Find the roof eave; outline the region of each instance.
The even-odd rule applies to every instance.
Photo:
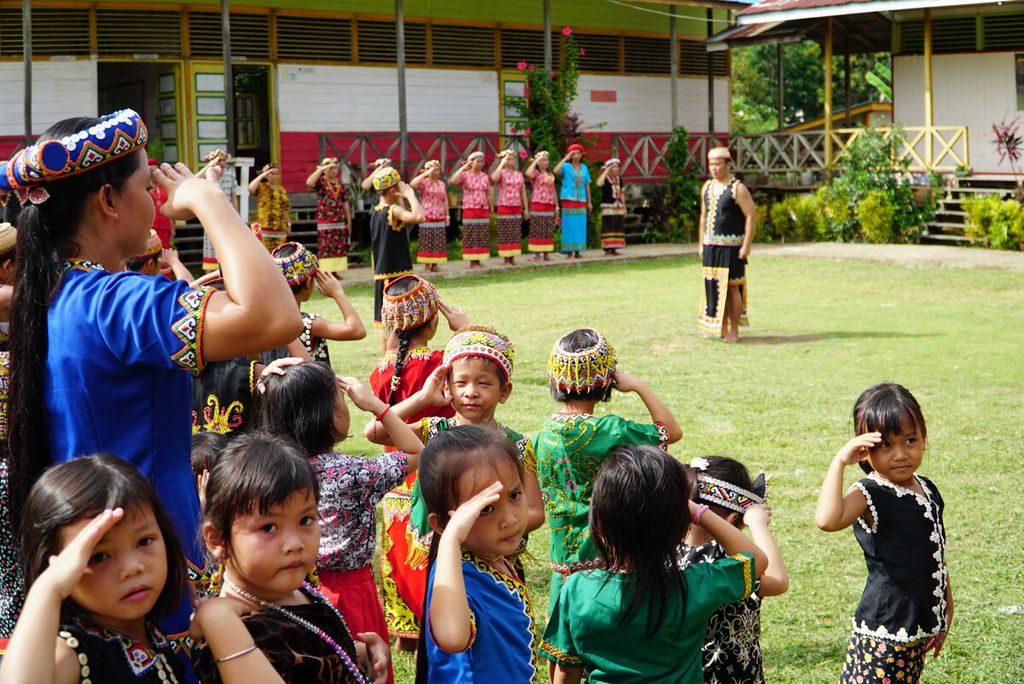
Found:
[[[762,12],[750,12],[746,10],[737,14],[736,21],[740,25],[822,18],[847,15],[947,7],[957,7],[979,5],[993,5],[1004,4],[987,0],[874,0],[870,2],[856,2],[843,5],[832,5],[820,7]]]

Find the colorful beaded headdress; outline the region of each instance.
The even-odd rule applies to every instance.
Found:
[[[312,278],[318,266],[318,258],[301,244],[296,242],[286,242],[275,249],[273,255],[276,262],[290,286],[302,285]],[[283,248],[290,245],[294,247],[294,251],[285,257],[276,255]]]
[[[698,472],[697,483],[699,498],[711,504],[724,507],[742,514],[751,506],[755,504],[763,504],[767,496],[767,481],[764,473],[759,474],[752,485],[752,492],[720,479],[709,476],[703,472],[710,465],[706,458],[696,458],[691,461],[690,467]]]
[[[155,230],[151,230],[147,242],[145,252],[128,258],[135,259],[148,259],[154,256],[161,254],[163,249],[161,241]]]
[[[416,328],[429,322],[437,315],[439,299],[437,289],[432,283],[414,275],[405,275],[390,281],[384,292],[381,313],[381,326],[388,332],[399,332]],[[409,291],[398,294],[387,294],[392,285],[403,280],[413,281],[415,285]]]
[[[602,170],[605,170],[617,165],[621,165],[621,161],[619,158],[613,157],[604,162],[602,166]]]
[[[17,239],[17,232],[16,228],[6,221],[0,224],[0,257],[5,256],[15,250]]]
[[[469,357],[479,357],[487,359],[495,363],[506,382],[510,380],[515,360],[515,350],[507,337],[494,329],[488,327],[471,325],[458,330],[449,341],[445,349],[443,363],[446,367],[458,359]]]
[[[393,187],[401,182],[401,178],[397,170],[389,166],[385,166],[377,169],[372,176],[372,184],[375,191],[382,192]]]
[[[104,164],[144,146],[148,140],[148,131],[141,117],[131,109],[124,109],[100,118],[99,122],[88,128],[57,140],[42,140],[15,153],[8,162],[0,163],[0,191],[16,190],[24,202],[29,201],[38,205],[50,197],[44,184],[87,171]]]
[[[548,378],[558,390],[584,393],[596,389],[609,387],[613,381],[617,363],[617,359],[613,348],[603,335],[594,329],[583,328],[595,335],[597,339],[596,344],[580,351],[572,352],[564,350],[561,345],[566,336],[561,337],[555,344],[548,362]]]

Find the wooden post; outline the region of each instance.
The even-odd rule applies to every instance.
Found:
[[[832,122],[833,102],[832,62],[833,52],[833,26],[832,17],[826,18],[824,49],[824,159],[826,167],[830,166],[833,160]]]
[[[777,44],[777,72],[778,84],[777,101],[778,129],[781,130],[785,127],[784,102],[785,104],[784,93],[784,46],[781,42]]]
[[[544,45],[544,66],[546,73],[550,74],[553,69],[553,61],[551,15],[551,0],[544,0],[543,7]]]
[[[708,132],[709,136],[713,136],[715,132],[714,95],[715,86],[714,77],[713,53],[707,52],[707,69],[708,123]],[[707,37],[710,38],[714,33],[714,16],[713,9],[709,8],[706,10],[707,28]]]
[[[670,109],[671,115],[670,120],[672,131],[678,126],[678,89],[679,67],[679,45],[677,28],[676,5],[670,5],[669,10],[671,14],[670,19],[670,88],[671,107]]]
[[[932,170],[934,153],[933,146],[933,91],[932,68],[932,32],[931,9],[924,9],[924,124],[926,129],[924,139],[926,144],[925,155],[925,160],[928,172]]]
[[[32,38],[31,15],[31,0],[23,0],[22,7],[23,48],[24,70],[24,80],[23,103],[24,143],[26,147],[32,144],[33,140],[32,127]]]
[[[405,174],[405,168],[407,161],[407,127],[405,53],[404,11],[403,0],[395,0],[396,35],[397,73],[400,145],[400,156],[399,167],[400,173]]]
[[[234,110],[234,82],[232,64],[231,38],[230,27],[230,0],[221,0],[222,50],[224,77],[225,123],[228,154],[233,156],[236,151],[236,134]]]
[[[849,36],[849,32],[845,30],[844,35],[844,106],[845,112],[844,123],[845,127],[851,127],[852,123],[851,116],[852,101],[851,84],[851,60]]]

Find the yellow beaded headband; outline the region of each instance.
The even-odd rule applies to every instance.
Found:
[[[597,337],[596,343],[585,349],[575,352],[566,351],[561,347],[564,336],[555,344],[548,362],[548,374],[550,382],[559,390],[582,393],[597,389],[609,387],[613,381],[617,362],[614,349],[602,334],[591,328],[583,329],[592,333]]]

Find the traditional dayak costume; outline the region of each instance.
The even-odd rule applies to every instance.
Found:
[[[7,459],[0,459],[0,656],[6,651],[7,642],[14,630],[25,596],[23,570],[23,564],[19,554],[20,542],[18,531],[12,520],[10,501],[10,484]],[[8,425],[7,420],[10,362],[9,352],[4,350],[0,352],[0,439],[4,440],[8,439]]]
[[[562,177],[560,195],[561,215],[562,223],[561,252],[566,253],[579,252],[586,249],[587,239],[588,196],[586,191],[591,181],[589,167],[581,161],[578,169],[570,162],[564,163],[561,168]],[[580,144],[569,145],[568,152],[578,151],[582,154],[583,148]]]
[[[550,560],[552,575],[550,602],[552,606],[566,576],[582,570],[588,570],[604,565],[590,536],[588,517],[593,482],[601,465],[617,446],[624,444],[648,444],[667,449],[668,433],[663,424],[639,424],[614,415],[599,417],[589,414],[559,412],[550,417],[534,438],[538,480],[546,501],[545,509],[550,531]],[[581,393],[609,387],[613,381],[617,361],[614,349],[600,333],[592,331],[599,339],[594,346],[579,352],[565,352],[556,342],[548,364],[549,382],[559,390]]]
[[[532,183],[528,244],[528,251],[537,253],[554,251],[555,209],[555,178],[553,174],[537,168]],[[546,151],[537,152],[536,158],[549,157]]]
[[[501,257],[513,257],[521,255],[522,251],[521,241],[522,237],[523,205],[522,198],[525,181],[523,174],[517,170],[502,170],[498,181],[497,218],[498,240],[498,252]],[[502,154],[502,165],[506,159],[515,157],[515,151],[506,149]]]
[[[764,680],[760,642],[760,620],[761,598],[759,594],[760,581],[755,579],[749,596],[740,602],[724,604],[709,618],[702,648],[704,681],[710,683],[730,681],[740,681],[752,684],[763,684]],[[700,499],[709,504],[723,507],[742,515],[751,505],[764,503],[767,495],[766,479],[763,473],[757,477],[750,491],[704,474],[708,461],[698,457],[691,462],[691,468],[697,472],[697,485]],[[715,563],[728,557],[723,548],[715,539],[699,546],[680,545],[680,567],[684,569],[694,564]]]
[[[735,189],[739,181],[734,177],[724,184],[711,179],[705,183],[701,192],[705,215],[705,224],[702,228],[703,252],[703,287],[699,331],[706,337],[721,338],[728,286],[739,286],[742,299],[742,312],[739,325],[747,326],[747,290],[745,272],[746,260],[739,257],[739,252],[744,240],[746,218],[735,198]]]
[[[425,565],[413,569],[409,564],[411,535],[409,531],[410,497],[416,477],[414,473],[407,476],[404,482],[384,496],[382,510],[384,534],[382,539],[381,568],[382,594],[388,630],[391,636],[415,639],[419,637],[419,620],[422,615],[426,580]],[[396,378],[397,352],[389,351],[369,377],[370,387],[381,401],[398,403],[417,392],[443,360],[443,352],[422,346],[409,349],[404,356],[400,375]],[[438,314],[438,297],[436,288],[429,282],[413,275],[402,277],[417,280],[417,286],[402,295],[385,295],[382,313],[384,331],[389,332],[412,330],[430,322]],[[454,413],[450,406],[432,407],[410,417],[410,422],[433,416],[451,417]]]
[[[54,463],[101,451],[113,453],[135,465],[156,488],[188,556],[194,563],[203,557],[196,544],[200,507],[189,463],[192,389],[190,373],[203,367],[202,331],[207,303],[213,291],[207,288],[193,289],[184,282],[143,276],[131,272],[109,273],[100,264],[75,258],[65,261],[63,278],[47,310],[48,344],[43,392],[49,427],[51,457]],[[89,170],[144,147],[149,137],[141,116],[129,109],[102,117],[96,125],[58,140],[42,140],[18,153],[0,168],[0,190],[14,189],[34,204],[48,201],[46,183]],[[163,623],[171,636],[187,631],[191,606],[186,598],[177,612]]]
[[[80,672],[80,681],[113,682],[149,682],[153,684],[175,684],[186,681],[184,667],[175,655],[172,643],[153,625],[146,624],[148,646],[124,635],[105,628],[76,620],[60,626],[58,635],[76,655]]]
[[[890,482],[873,473],[855,484],[867,500],[868,512],[853,524],[854,534],[863,551],[868,571],[867,581],[853,620],[853,629],[840,682],[880,684],[884,682],[917,683],[922,673],[927,640],[947,630],[947,593],[949,581],[945,555],[946,544],[943,520],[944,502],[934,482],[921,476],[914,476],[923,494]]]
[[[602,201],[601,205],[602,219],[602,248],[606,251],[617,250],[625,247],[625,240],[624,225],[626,210],[620,175],[616,171],[615,175],[608,173],[602,188]],[[621,162],[618,158],[611,158],[604,163],[603,170],[620,166]]]
[[[218,149],[205,156],[204,160],[209,161],[218,156],[223,156],[225,161],[224,170],[217,180],[218,186],[231,203],[237,198],[240,194],[240,187],[237,180],[234,167],[226,165],[228,156],[226,152]],[[204,229],[203,254],[202,267],[204,271],[216,271],[219,265],[215,250],[207,232]]]
[[[471,261],[480,261],[490,257],[490,245],[489,241],[491,213],[488,197],[491,187],[491,180],[486,172],[463,171],[458,184],[463,188],[461,210],[463,229],[463,259]],[[469,155],[469,160],[484,157],[483,153],[478,151]]]
[[[318,197],[316,216],[318,235],[317,257],[324,271],[333,272],[348,270],[347,254],[349,235],[348,213],[350,200],[348,190],[339,178],[329,178],[325,171],[317,180],[315,190]],[[337,158],[325,158],[322,163],[337,162]]]
[[[291,205],[288,193],[281,184],[272,185],[268,182],[263,182],[258,185],[256,194],[258,222],[262,225],[262,236],[263,244],[270,253],[287,240],[291,225],[290,214]]]
[[[408,232],[404,223],[395,217],[394,211],[398,205],[390,205],[381,201],[375,208],[370,218],[371,252],[373,260],[375,293],[374,306],[374,321],[378,326],[381,322],[381,311],[384,299],[383,292],[388,282],[400,276],[412,273],[413,266],[410,256],[410,244]],[[386,166],[377,169],[372,175],[372,183],[376,192],[382,193],[401,182],[401,177],[395,169]]]
[[[442,179],[433,180],[429,176],[421,181],[419,185],[420,201],[426,220],[418,225],[418,239],[417,262],[427,264],[447,263],[447,244],[446,229],[450,221],[446,185]],[[438,160],[429,160],[424,166],[425,171],[440,167]]]
[[[147,241],[146,249],[141,253],[127,258],[125,262],[138,260],[145,261],[154,258],[158,258],[162,253],[163,248],[160,239],[155,230],[151,229],[149,238]],[[160,270],[160,274],[173,280],[173,271],[158,260]]]
[[[171,248],[170,239],[173,228],[173,221],[161,212],[161,207],[167,202],[168,196],[166,190],[154,183],[148,190],[153,200],[155,210],[154,221],[151,227],[158,235],[162,248]],[[156,167],[159,163],[157,159],[149,157],[148,162],[149,167]]]
[[[17,230],[9,222],[0,223],[0,261],[5,259],[14,261],[17,242]],[[0,351],[7,351],[9,344],[9,339],[10,321],[0,321]]]

